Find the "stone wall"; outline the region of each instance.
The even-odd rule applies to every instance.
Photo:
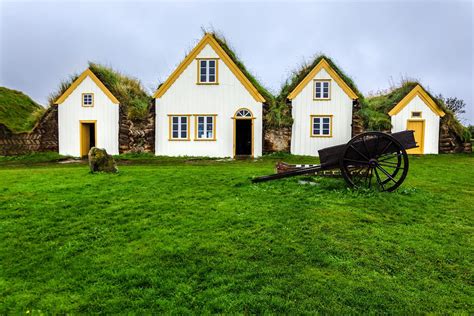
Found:
[[[57,106],[53,106],[48,108],[31,132],[19,133],[14,133],[8,129],[5,125],[0,124],[0,154],[5,156],[25,154],[34,152],[53,151],[58,151],[58,115]]]
[[[459,137],[454,133],[450,130],[448,126],[442,122],[440,126],[439,147],[439,153],[459,153],[463,152],[468,153],[472,153],[472,143],[463,143]]]
[[[283,127],[278,129],[274,128],[264,130],[263,153],[279,152],[290,152],[291,136],[291,128],[287,127]]]
[[[141,121],[133,121],[128,119],[126,114],[121,107],[120,109],[119,128],[119,153],[130,153],[149,152],[154,153],[155,147],[155,106],[152,104],[146,119]]]

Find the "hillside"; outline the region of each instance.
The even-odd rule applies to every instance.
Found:
[[[17,133],[30,131],[32,129],[39,118],[44,113],[45,109],[35,102],[28,96],[21,92],[4,87],[0,87],[0,123],[6,126],[13,132]]]

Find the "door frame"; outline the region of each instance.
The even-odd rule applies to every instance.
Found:
[[[94,124],[94,133],[95,143],[95,147],[98,147],[97,142],[97,120],[79,120],[79,139],[80,155],[81,159],[83,157],[82,154],[83,150],[82,146],[82,125],[85,124]]]
[[[420,147],[421,153],[414,153],[417,154],[424,154],[425,133],[425,119],[407,119],[406,128],[407,131],[408,129],[409,122],[421,122],[422,124],[422,133],[421,138],[422,142]]]
[[[236,139],[237,135],[236,130],[236,121],[239,120],[250,120],[251,122],[251,153],[250,157],[254,159],[254,122],[255,118],[252,111],[250,109],[246,108],[239,108],[234,114],[233,118],[232,116],[233,122],[233,158],[237,157],[236,156]],[[237,116],[237,113],[242,110],[246,110],[252,115],[249,117],[243,117]]]

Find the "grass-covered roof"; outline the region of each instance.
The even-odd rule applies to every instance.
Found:
[[[257,90],[264,98],[267,102],[271,102],[274,97],[258,80],[245,66],[234,51],[230,46],[224,36],[223,36],[215,31],[211,31],[213,32],[208,32],[209,35],[210,33],[213,37],[236,65],[245,76],[252,84]]]
[[[277,98],[280,100],[286,100],[288,96],[298,85],[323,59],[327,61],[331,67],[351,89],[355,93],[356,93],[360,102],[364,100],[363,94],[359,91],[357,87],[351,78],[346,74],[333,62],[331,58],[323,54],[321,54],[314,57],[310,63],[304,63],[299,67],[293,71],[289,79],[285,83],[282,87],[280,92]]]
[[[447,108],[443,101],[434,96],[417,81],[403,81],[400,85],[391,89],[387,92],[383,93],[367,98],[366,102],[366,106],[361,109],[360,113],[364,120],[365,128],[369,130],[391,130],[391,120],[388,112],[393,108],[409,93],[419,84],[423,89],[438,106],[445,112],[445,116],[441,119],[461,140],[466,141],[471,138],[467,130],[458,120],[453,112]]]
[[[121,106],[125,111],[129,119],[134,120],[138,120],[145,119],[148,112],[148,108],[152,99],[145,91],[138,79],[127,76],[109,67],[95,63],[89,61],[89,68],[107,88],[119,101]],[[50,96],[49,101],[51,105],[61,96],[78,77],[78,75],[73,75],[68,80],[61,82],[60,86],[57,91]]]
[[[45,109],[34,101],[28,96],[21,92],[4,87],[0,87],[0,122],[9,128],[14,133],[26,132],[30,131],[41,116],[44,113]]]

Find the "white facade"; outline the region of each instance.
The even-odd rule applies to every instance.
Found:
[[[318,150],[328,147],[346,143],[351,139],[352,127],[352,118],[353,100],[339,85],[323,67],[319,72],[317,72],[300,92],[292,100],[292,114],[293,120],[291,144],[291,154],[304,155],[318,156]],[[332,127],[331,136],[312,136],[312,116],[319,116],[325,115],[332,116]],[[314,80],[326,79],[330,80],[330,100],[314,100]]]
[[[67,96],[65,100],[58,105],[58,121],[59,153],[62,155],[68,155],[78,157],[82,154],[80,152],[81,144],[81,121],[95,121],[96,135],[96,147],[103,148],[110,154],[119,154],[119,105],[114,103],[94,81],[90,76],[86,76],[80,84]],[[93,93],[94,97],[94,103],[92,107],[86,107],[82,106],[82,93]]]
[[[424,121],[423,153],[424,154],[438,154],[439,142],[439,135],[440,117],[430,109],[424,101],[417,95],[395,115],[391,116],[392,132],[397,132],[407,130],[407,125],[409,120],[420,121],[418,120]],[[421,117],[412,117],[412,112],[421,112]]]
[[[253,138],[252,142],[253,148],[253,157],[262,156],[262,102],[257,102],[211,45],[206,44],[180,74],[163,95],[156,99],[156,140],[155,147],[156,155],[179,156],[235,157],[235,122],[234,115],[239,109],[246,108],[253,114]],[[197,84],[198,72],[198,60],[203,58],[216,58],[218,65],[217,70],[218,84]],[[201,114],[215,115],[215,140],[196,140],[195,128],[197,128],[195,115]],[[170,115],[190,115],[189,140],[171,140]]]

